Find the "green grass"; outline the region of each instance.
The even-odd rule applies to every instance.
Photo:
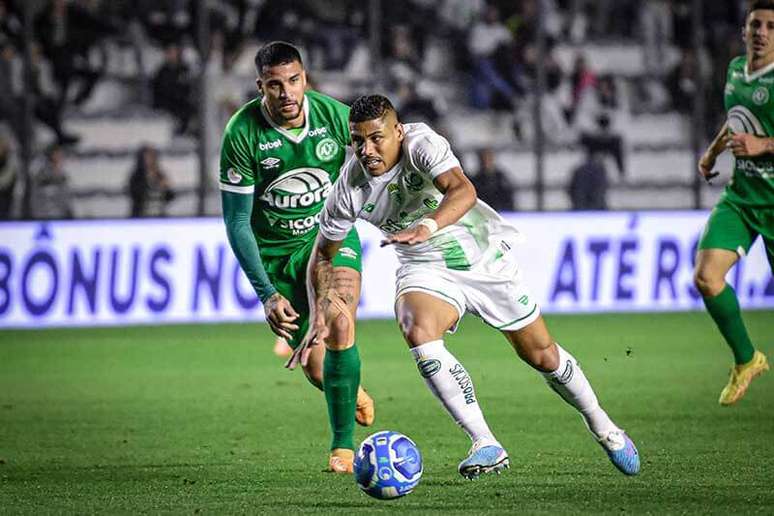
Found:
[[[715,401],[727,377],[730,356],[706,314],[691,313],[548,317],[553,335],[578,357],[608,412],[637,441],[644,464],[640,477],[627,478],[617,472],[586,431],[579,417],[543,384],[542,378],[519,361],[498,334],[471,318],[446,342],[470,371],[491,427],[510,452],[512,468],[501,476],[469,482],[459,478],[455,467],[470,445],[427,391],[392,320],[358,324],[364,383],[377,401],[377,429],[396,429],[414,438],[424,455],[424,478],[412,495],[393,502],[378,502],[359,492],[351,478],[322,473],[329,439],[323,396],[307,384],[300,372],[288,373],[271,351],[272,338],[264,325],[190,326],[0,332],[0,513],[81,513],[355,513],[404,511],[441,514],[511,513],[774,513],[774,373],[761,377],[737,407],[722,409]],[[746,313],[750,333],[766,353],[774,352],[774,311]],[[357,440],[373,431],[358,428]]]

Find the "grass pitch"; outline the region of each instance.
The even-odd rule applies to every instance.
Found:
[[[364,383],[377,402],[377,423],[372,429],[357,428],[357,440],[378,429],[400,430],[416,441],[424,457],[424,478],[413,494],[393,502],[376,501],[359,492],[351,478],[323,473],[329,439],[323,395],[307,384],[300,372],[288,373],[271,351],[273,339],[264,325],[188,326],[0,332],[0,512],[5,514],[76,513],[269,513],[432,513],[439,514],[522,513],[774,513],[774,372],[756,380],[746,398],[733,408],[719,408],[716,399],[727,377],[731,356],[705,313],[547,317],[554,336],[579,359],[608,412],[636,440],[644,463],[640,477],[627,478],[617,472],[588,434],[578,416],[544,385],[541,377],[519,361],[501,336],[470,317],[446,343],[470,371],[491,427],[510,453],[512,469],[500,476],[469,482],[460,478],[455,469],[469,444],[425,387],[392,321],[358,323]],[[752,338],[770,357],[774,350],[774,311],[745,313]]]

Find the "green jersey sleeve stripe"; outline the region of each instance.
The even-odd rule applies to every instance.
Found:
[[[244,186],[238,186],[226,184],[221,182],[219,185],[220,190],[234,193],[245,194],[253,194],[255,189],[254,185]]]

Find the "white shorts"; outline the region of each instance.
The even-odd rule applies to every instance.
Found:
[[[529,290],[521,280],[518,266],[514,259],[506,256],[488,264],[479,264],[471,270],[452,270],[439,265],[423,263],[406,263],[399,268],[396,279],[396,300],[403,294],[410,292],[422,292],[442,300],[453,306],[459,314],[458,322],[466,311],[478,316],[488,324],[498,330],[513,331],[524,327],[535,321],[540,315],[540,310]],[[449,331],[456,330],[456,326]]]

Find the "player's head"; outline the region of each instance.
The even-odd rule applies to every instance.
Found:
[[[774,58],[774,0],[756,0],[751,2],[747,13],[745,25],[743,31],[744,40],[747,47],[748,55],[756,59]]]
[[[291,122],[302,116],[302,108],[307,79],[300,54],[297,48],[287,42],[276,41],[267,44],[258,50],[255,57],[255,63],[258,76],[256,83],[264,98],[270,113],[276,122]]]
[[[357,158],[370,175],[379,176],[391,169],[400,159],[402,142],[404,138],[404,129],[398,118],[398,114],[388,98],[380,95],[367,95],[359,97],[352,105],[349,118],[352,141],[355,152]]]

